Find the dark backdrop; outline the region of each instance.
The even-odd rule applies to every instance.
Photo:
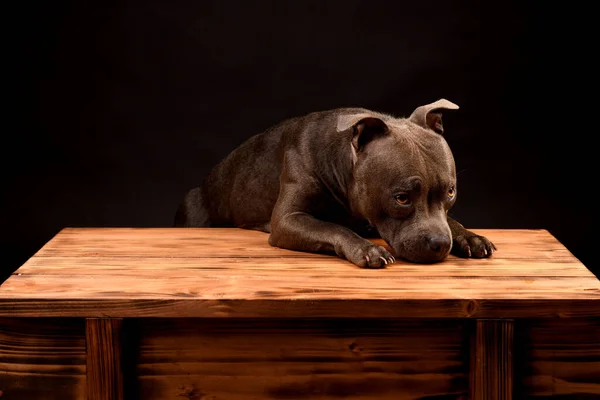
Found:
[[[544,228],[550,231],[593,271],[600,272],[595,253],[596,198],[595,139],[598,130],[595,112],[595,13],[589,8],[559,2],[391,1],[137,1],[57,1],[39,5],[22,1],[4,14],[11,32],[5,37],[6,82],[8,102],[2,137],[0,216],[1,274],[8,275],[65,226],[171,226],[176,207],[187,189],[197,184],[213,165],[246,138],[285,118],[319,110],[344,106],[361,106],[406,117],[415,107],[444,97],[460,105],[461,109],[445,116],[446,137],[454,152],[459,174],[459,198],[453,215],[468,228]]]

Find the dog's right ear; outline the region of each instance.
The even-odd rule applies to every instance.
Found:
[[[366,144],[378,135],[385,134],[389,131],[389,128],[383,120],[371,114],[365,113],[359,114],[342,115],[338,116],[337,131],[342,132],[352,129],[353,134],[352,145],[354,152],[358,152],[362,150]]]
[[[437,133],[443,134],[444,130],[442,122],[442,117],[441,110],[455,110],[459,109],[459,106],[445,99],[440,99],[435,102],[416,108],[409,118],[409,120],[421,126],[432,130]]]

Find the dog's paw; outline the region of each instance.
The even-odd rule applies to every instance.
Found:
[[[382,268],[389,264],[394,263],[395,259],[384,247],[373,244],[369,244],[353,250],[347,259],[362,268]]]
[[[471,258],[486,258],[491,256],[496,249],[495,245],[485,237],[481,236],[467,230],[466,232],[453,238],[452,254],[460,257]]]

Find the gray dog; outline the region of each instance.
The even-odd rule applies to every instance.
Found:
[[[175,227],[238,227],[270,232],[269,243],[274,246],[302,251],[334,253],[361,267],[382,267],[396,260],[386,249],[363,238],[380,236],[389,244],[395,256],[412,262],[429,263],[444,260],[449,253],[464,257],[490,257],[496,248],[489,240],[468,230],[447,215],[457,198],[455,163],[451,151],[444,138],[441,111],[458,109],[457,105],[443,99],[417,108],[409,118],[398,118],[361,108],[345,108],[313,113],[284,121],[260,134],[253,136],[232,152],[212,170],[201,186],[190,189],[176,212]]]

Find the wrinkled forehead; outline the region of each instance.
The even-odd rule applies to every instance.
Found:
[[[442,135],[415,124],[405,119],[393,120],[390,127],[391,135],[397,142],[400,149],[406,150],[408,156],[413,156],[425,158],[430,163],[439,164],[440,167],[446,166],[447,168],[454,170],[454,160],[450,149],[445,139]]]
[[[387,139],[379,143],[377,164],[384,164],[378,170],[390,171],[385,178],[394,180],[398,174],[405,176],[420,176],[430,182],[453,182],[456,178],[455,162],[450,149],[443,136],[430,130],[425,129],[406,120],[395,120],[388,123],[390,134]]]

